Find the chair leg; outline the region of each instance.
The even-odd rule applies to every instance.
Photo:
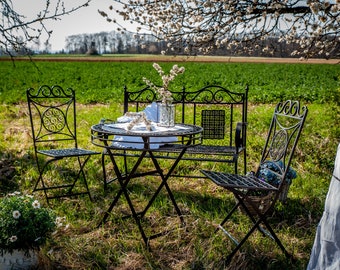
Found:
[[[84,183],[87,191],[86,193],[87,193],[91,201],[92,201],[92,199],[88,185],[86,177],[84,170],[84,168],[90,157],[91,156],[87,156],[87,157],[82,164],[79,156],[77,159],[78,159],[78,163],[80,167],[80,169],[78,175],[74,184],[74,186],[79,178],[81,172],[81,175],[82,173]]]
[[[36,160],[38,172],[39,172],[39,176],[32,191],[33,192],[43,190],[44,192],[47,203],[49,204],[49,197],[47,193],[48,187],[46,187],[43,179],[43,175],[46,167],[51,163],[59,159],[51,159],[46,162],[45,163],[42,167],[42,169],[39,163],[38,157],[36,155]],[[42,188],[38,188],[38,186],[41,181]]]
[[[127,157],[128,156],[124,155],[123,159],[124,157],[124,163],[125,175],[128,175],[128,168],[127,161]],[[123,152],[125,153],[125,151]]]
[[[241,196],[241,194],[237,193],[233,193],[236,199],[239,203],[239,205],[243,208],[246,213],[246,214],[250,219],[253,223],[254,224],[256,223],[256,219],[255,218],[251,213],[250,211],[243,201],[246,199],[246,196]],[[274,238],[264,229],[263,229],[259,224],[258,229],[262,234],[264,236],[268,236],[272,238],[274,241]],[[264,218],[264,215],[259,214],[260,217],[261,215],[261,218]],[[248,201],[248,204],[251,205],[252,205],[251,202]],[[267,209],[267,211],[270,211],[270,209]]]
[[[266,219],[263,219],[262,221],[265,225],[269,232],[270,232],[271,236],[275,241],[287,258],[291,258],[292,256],[285,248],[282,243],[279,239],[276,234],[273,230],[269,224]]]
[[[250,236],[255,230],[256,228],[260,230],[260,223],[263,222],[278,246],[279,246],[282,251],[287,258],[291,259],[293,257],[292,256],[284,247],[282,243],[277,236],[271,227],[268,223],[266,219],[264,219],[260,218],[253,226],[248,232],[246,235],[239,243],[234,249],[227,257],[226,261],[228,264],[236,253]]]
[[[246,235],[238,244],[233,250],[227,257],[226,260],[227,264],[230,263],[231,260],[236,253],[241,247],[249,237],[254,231],[256,229],[260,222],[260,219],[259,221],[255,223],[251,229],[250,229]]]
[[[241,203],[236,203],[235,205],[230,211],[225,218],[219,225],[219,227],[223,227],[223,226],[232,215],[238,207],[240,204]],[[217,227],[216,232],[218,229]]]
[[[292,255],[289,253],[287,251],[268,222],[265,214],[258,213],[257,219],[253,216],[248,208],[243,201],[247,198],[240,195],[242,194],[232,192],[234,195],[238,202],[235,205],[227,215],[225,219],[221,222],[219,226],[216,230],[220,229],[237,245],[232,251],[226,258],[226,263],[229,264],[233,257],[236,253],[255,230],[258,229],[264,236],[268,236],[272,238],[280,248],[287,258],[292,258]],[[248,216],[253,223],[253,225],[247,233],[239,243],[228,231],[227,231],[222,227],[226,222],[232,215],[236,211],[239,206],[243,207],[247,216]],[[264,228],[262,228],[261,223],[263,223],[266,228],[269,232],[266,232]]]
[[[238,172],[238,159],[237,157],[234,163],[235,163],[235,173],[237,176]]]
[[[105,192],[107,189],[107,178],[106,174],[105,159],[105,155],[106,154],[102,153],[101,161],[103,173],[104,190]]]
[[[246,153],[246,147],[243,152],[244,157],[243,155],[244,170],[244,175],[248,174],[247,173],[247,168]]]
[[[92,198],[89,189],[84,169],[85,166],[90,157],[91,156],[87,156],[83,162],[81,161],[80,157],[77,157],[78,163],[80,168],[72,184],[58,185],[49,187],[45,185],[43,177],[43,175],[47,166],[51,163],[55,161],[62,160],[59,158],[50,159],[42,166],[41,170],[39,164],[37,165],[39,173],[39,177],[35,184],[34,189],[33,187],[33,192],[43,190],[48,204],[50,199],[65,197],[70,196],[74,196],[82,194],[88,194],[89,197],[92,202]],[[74,187],[78,181],[80,177],[80,175],[82,175],[85,187],[87,192],[75,193],[73,195],[72,191]],[[68,188],[67,194],[63,195],[48,196],[47,191],[48,190],[56,189],[60,189],[63,188]],[[38,186],[41,181],[42,188],[38,188]]]

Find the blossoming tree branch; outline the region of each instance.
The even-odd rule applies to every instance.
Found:
[[[173,53],[200,54],[208,54],[219,48],[225,48],[237,53],[241,51],[251,53],[255,51],[272,52],[277,49],[271,41],[275,40],[284,46],[294,46],[293,55],[299,55],[303,57],[309,57],[322,55],[328,57],[334,55],[339,57],[340,29],[340,0],[309,0],[305,1],[293,0],[226,0],[222,1],[216,0],[178,0],[164,1],[114,0],[116,7],[110,6],[108,11],[99,11],[109,22],[118,23],[115,19],[118,13],[126,22],[136,23],[136,34],[151,33],[160,40],[164,40],[167,44],[167,50]],[[128,31],[123,26],[118,27],[123,31]]]
[[[58,0],[53,0],[45,1],[45,6],[32,18],[28,18],[17,12],[11,0],[0,0],[0,12],[1,16],[0,31],[0,53],[3,52],[11,56],[16,52],[23,50],[27,53],[28,51],[27,46],[29,42],[36,42],[41,36],[46,35],[47,37],[47,44],[52,32],[52,31],[47,28],[45,24],[46,21],[57,20],[61,19],[62,16],[70,14],[81,8],[88,6],[91,0],[82,0],[79,4],[69,3],[68,1]]]

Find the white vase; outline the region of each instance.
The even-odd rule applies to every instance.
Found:
[[[24,251],[15,250],[11,253],[4,251],[2,256],[0,256],[0,269],[3,270],[25,270],[32,269],[36,266],[38,265],[38,259],[37,252],[31,250],[27,253]]]
[[[158,103],[158,125],[160,126],[167,127],[171,127],[175,125],[175,105],[170,103]]]

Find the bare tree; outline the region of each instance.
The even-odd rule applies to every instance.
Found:
[[[29,52],[27,45],[31,42],[36,42],[42,35],[47,34],[47,43],[52,31],[48,29],[45,24],[46,21],[61,19],[62,16],[72,13],[80,8],[88,6],[91,0],[83,0],[82,3],[75,6],[68,7],[65,5],[65,1],[59,0],[46,0],[45,5],[33,19],[27,19],[24,15],[17,13],[13,6],[12,0],[0,0],[1,23],[0,24],[0,54],[2,52],[11,56],[16,52],[23,51],[27,53]]]
[[[295,0],[168,0],[157,1],[152,0],[112,0],[116,3],[115,8],[111,5],[108,12],[98,11],[107,21],[117,23],[115,18],[117,14],[122,17],[124,21],[137,23],[136,32],[140,33],[145,31],[153,34],[160,40],[164,40],[167,44],[167,51],[182,52],[189,54],[207,54],[221,47],[237,52],[242,51],[251,53],[255,50],[261,50],[267,53],[274,52],[275,48],[269,45],[266,40],[275,39],[287,46],[294,44],[295,49],[292,54],[306,57],[321,56],[330,57],[339,56],[340,30],[340,0],[309,0],[305,1]],[[118,26],[124,31],[124,27]]]

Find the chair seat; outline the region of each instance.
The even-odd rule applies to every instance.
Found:
[[[244,148],[239,148],[237,152],[237,148],[232,146],[223,146],[215,145],[217,146],[209,145],[198,145],[193,147],[188,148],[187,153],[196,154],[212,154],[210,155],[217,154],[233,154],[240,153],[243,149]]]
[[[232,174],[227,174],[222,172],[218,172],[202,170],[200,171],[209,178],[216,184],[222,187],[227,188],[232,188],[252,190],[261,190],[274,191],[278,191],[278,188],[277,188],[262,180],[252,175],[248,176]]]
[[[48,156],[57,158],[72,157],[82,156],[99,154],[100,153],[95,151],[77,148],[68,148],[66,149],[56,149],[42,150],[38,150],[37,152]]]
[[[187,154],[200,154],[219,155],[224,154],[231,155],[242,152],[243,148],[240,147],[237,152],[236,147],[230,146],[209,145],[196,145],[192,147],[188,147],[186,151]],[[181,148],[176,145],[167,144],[165,145],[160,147],[159,150],[162,151],[167,150],[165,151],[172,152],[176,152],[181,150]]]

